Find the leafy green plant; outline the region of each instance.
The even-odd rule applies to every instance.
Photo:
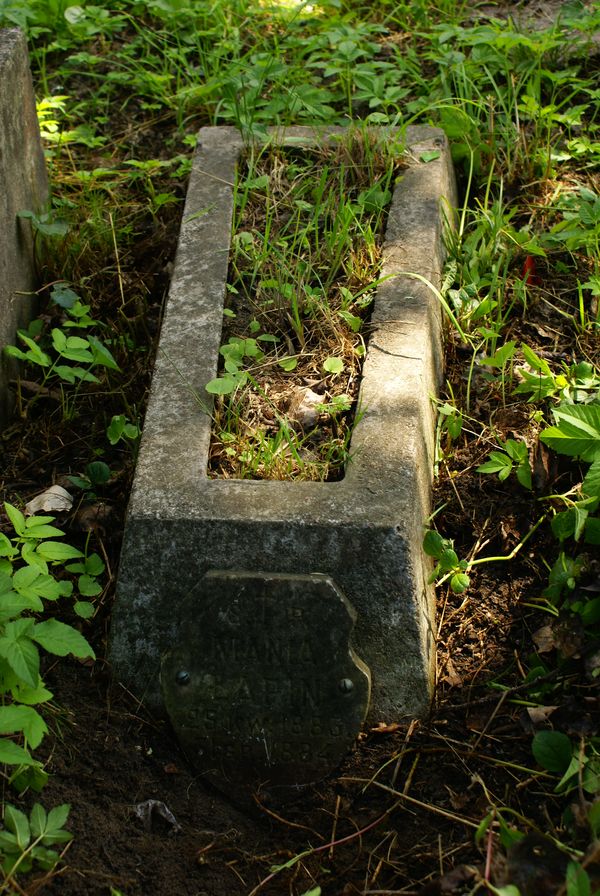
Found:
[[[583,405],[562,404],[552,410],[556,425],[545,428],[540,434],[540,440],[558,453],[590,463],[589,467],[580,487],[580,497],[575,501],[569,496],[552,496],[567,505],[567,509],[556,514],[553,523],[553,532],[561,542],[572,536],[577,541],[583,536],[588,544],[600,544],[600,519],[593,515],[600,505],[600,403],[591,403]]]
[[[521,344],[520,349],[528,366],[516,368],[516,372],[522,381],[513,391],[514,395],[530,395],[528,401],[535,402],[550,398],[573,403],[584,403],[597,401],[600,394],[600,377],[591,363],[584,361],[569,365],[563,364],[561,372],[555,373],[545,359],[537,354],[527,344]]]
[[[248,475],[252,468],[263,471],[273,467],[270,459],[280,452],[282,461],[289,449],[298,464],[298,476],[317,475],[316,469],[330,468],[334,457],[347,459],[349,420],[338,413],[324,415],[331,437],[307,442],[304,432],[297,439],[293,430],[306,424],[286,415],[293,402],[294,387],[278,406],[268,395],[284,393],[279,371],[294,372],[298,383],[308,378],[308,369],[316,362],[332,386],[322,405],[337,405],[341,399],[350,411],[357,393],[347,398],[346,386],[354,384],[365,349],[360,331],[378,281],[380,246],[385,212],[401,153],[401,145],[382,142],[359,127],[348,136],[311,149],[300,146],[258,148],[249,146],[235,183],[232,242],[221,372],[206,385],[207,392],[227,398],[217,403],[218,422],[214,428],[221,446],[212,455],[226,460],[227,475]],[[250,437],[243,421],[256,400],[264,409],[263,417],[276,421]],[[255,463],[247,463],[251,443],[265,455]],[[316,466],[298,461],[312,450]],[[320,421],[308,416],[313,421],[307,428],[313,430]]]
[[[206,384],[206,391],[213,394],[229,395],[247,383],[251,377],[247,368],[249,363],[256,365],[264,358],[265,354],[259,345],[259,341],[267,342],[280,341],[268,334],[262,334],[255,338],[230,337],[228,343],[222,346],[219,350],[224,359],[224,373]]]
[[[4,701],[0,711],[0,763],[16,767],[10,779],[19,789],[29,786],[39,789],[46,780],[41,764],[32,757],[31,750],[38,747],[47,731],[46,723],[36,708],[52,698],[40,675],[40,648],[57,656],[72,654],[80,658],[95,657],[91,647],[76,629],[52,617],[39,621],[38,616],[45,608],[44,602],[55,602],[61,597],[69,597],[73,591],[73,583],[52,573],[53,568],[84,557],[81,551],[59,540],[64,533],[52,524],[53,517],[39,516],[27,518],[11,504],[4,504],[5,510],[15,530],[12,540],[0,532],[0,691]]]
[[[508,439],[500,443],[503,450],[490,452],[489,460],[477,467],[477,472],[492,474],[496,473],[501,482],[505,481],[513,471],[523,488],[532,489],[532,479],[528,448],[525,442]]]
[[[72,475],[68,476],[69,481],[77,488],[83,490],[85,500],[95,500],[98,492],[110,481],[111,473],[110,469],[106,463],[102,461],[94,461],[86,465],[84,476],[78,476]]]
[[[430,582],[435,582],[439,585],[449,580],[450,589],[455,593],[463,593],[469,587],[470,579],[466,572],[469,566],[468,561],[459,559],[454,549],[452,540],[443,538],[437,531],[431,529],[426,532],[423,543],[423,548],[426,554],[434,558],[437,562],[434,570],[429,579]]]
[[[537,732],[532,743],[532,752],[537,762],[547,771],[561,776],[554,790],[558,793],[568,793],[581,787],[585,792],[595,795],[600,791],[600,743],[596,737],[580,744],[574,744],[567,735],[559,731],[543,731]]]
[[[42,395],[46,387],[58,382],[62,388],[69,385],[101,382],[92,370],[102,368],[118,371],[119,367],[106,344],[91,332],[86,331],[98,326],[98,322],[89,317],[90,306],[83,304],[77,294],[65,283],[54,284],[49,297],[56,306],[64,310],[65,318],[61,326],[52,327],[49,333],[44,331],[44,319],[35,318],[26,330],[20,328],[16,334],[26,349],[8,345],[4,349],[5,354],[38,368],[42,375],[37,396]],[[68,415],[68,406],[65,402],[64,413]],[[70,335],[73,330],[81,335]]]
[[[122,414],[113,416],[106,432],[107,437],[111,445],[116,445],[121,441],[128,445],[136,445],[139,440],[141,435],[141,431],[138,425],[130,421],[126,415]]]
[[[4,806],[4,829],[0,829],[0,863],[7,883],[14,883],[15,875],[29,872],[35,867],[46,871],[54,869],[60,860],[60,855],[53,847],[60,844],[66,844],[72,839],[72,835],[64,829],[71,807],[66,804],[55,807],[48,812],[37,802],[31,810],[29,817],[19,809],[9,804]]]

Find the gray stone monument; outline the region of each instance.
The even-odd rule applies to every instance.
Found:
[[[406,157],[410,164],[395,189],[388,217],[382,279],[376,293],[360,396],[362,415],[352,435],[352,458],[341,481],[328,483],[210,479],[207,470],[211,426],[210,399],[203,386],[216,375],[227,273],[235,167],[243,142],[234,128],[205,128],[200,131],[125,531],[109,652],[115,675],[152,708],[166,710],[186,752],[204,774],[234,794],[245,780],[248,786],[294,786],[323,776],[340,762],[358,732],[364,714],[370,723],[420,716],[428,710],[433,688],[435,630],[433,592],[427,582],[430,566],[420,547],[430,504],[434,419],[431,401],[442,375],[441,311],[431,287],[405,274],[414,272],[439,288],[443,262],[442,219],[455,204],[453,172],[446,138],[438,128],[406,128]],[[294,127],[271,135],[274,141],[315,144],[332,134]],[[372,678],[368,708],[368,668]]]
[[[36,109],[25,38],[17,28],[0,31],[0,352],[5,345],[14,342],[16,329],[26,324],[32,315],[34,304],[31,294],[36,287],[32,237],[30,223],[18,218],[18,212],[24,210],[39,212],[48,200],[48,184],[36,113]],[[0,420],[6,417],[9,405],[7,384],[13,365],[0,354]]]

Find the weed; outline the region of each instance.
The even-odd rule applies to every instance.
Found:
[[[502,451],[491,451],[489,460],[477,467],[477,472],[484,473],[497,473],[499,479],[502,483],[514,471],[519,482],[526,489],[532,489],[532,479],[528,447],[524,442],[508,439],[501,445]]]
[[[39,368],[43,371],[42,379],[34,397],[28,403],[29,409],[41,395],[47,394],[54,383],[59,382],[63,413],[65,419],[73,413],[73,397],[66,392],[66,386],[74,384],[77,388],[83,383],[100,383],[99,379],[92,370],[102,368],[118,371],[119,367],[107,346],[100,338],[87,330],[101,326],[89,316],[90,306],[82,303],[78,295],[65,283],[56,283],[50,290],[50,301],[65,312],[60,325],[44,331],[44,321],[40,318],[35,319],[26,330],[19,329],[16,334],[26,349],[6,345],[5,354]],[[70,335],[73,330],[81,335]]]
[[[0,708],[0,732],[4,735],[18,735],[22,740],[22,745],[7,736],[0,738],[0,763],[16,767],[9,780],[21,791],[28,786],[38,789],[45,783],[46,776],[40,763],[32,757],[30,750],[38,747],[47,731],[46,723],[35,707],[51,699],[52,695],[45,687],[40,672],[40,647],[50,653],[59,656],[70,654],[80,657],[94,657],[93,652],[83,636],[74,628],[53,618],[37,621],[34,614],[44,611],[44,601],[53,602],[73,594],[73,582],[53,575],[52,569],[76,560],[78,569],[84,553],[60,540],[64,533],[52,524],[54,517],[34,516],[26,518],[15,506],[5,503],[5,509],[14,529],[13,538],[0,532],[0,688],[5,703]],[[84,595],[93,578],[87,571],[82,582]],[[96,564],[98,574],[104,569]]]
[[[34,867],[49,871],[53,870],[61,859],[59,853],[51,847],[67,843],[72,839],[72,835],[64,829],[71,807],[66,804],[58,806],[47,812],[40,803],[36,803],[28,816],[20,810],[9,804],[4,806],[4,829],[0,831],[0,853],[2,870],[5,876],[5,883],[11,886],[17,886],[14,875],[30,872]]]
[[[384,146],[359,130],[347,139],[315,150],[283,149],[248,150],[245,171],[239,174],[234,192],[235,214],[226,315],[226,336],[220,350],[224,370],[205,387],[210,392],[228,400],[217,408],[218,447],[212,457],[227,459],[226,475],[267,475],[267,470],[276,468],[279,477],[289,458],[291,475],[319,479],[338,474],[347,458],[350,429],[346,416],[353,402],[347,383],[357,377],[364,347],[360,331],[376,286],[385,208],[390,199],[399,148]],[[320,411],[302,410],[302,395],[286,382],[285,374],[293,371],[298,382],[318,368],[329,385],[328,394],[318,393],[312,404]],[[319,436],[319,418],[329,431],[329,438]],[[252,449],[258,452],[256,460],[249,460]],[[268,423],[256,426],[256,416]]]

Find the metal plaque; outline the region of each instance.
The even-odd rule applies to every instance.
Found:
[[[356,613],[330,578],[321,574],[297,575],[209,571],[196,590],[182,603],[180,625],[181,641],[164,655],[161,670],[162,695],[173,726],[187,756],[213,783],[229,793],[240,787],[281,791],[297,788],[324,777],[337,766],[354,743],[367,711],[370,692],[370,672],[348,644]]]

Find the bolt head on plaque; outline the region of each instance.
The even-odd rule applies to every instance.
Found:
[[[181,603],[180,642],[164,655],[161,668],[161,684],[164,701],[174,729],[189,760],[217,787],[231,794],[240,787],[247,789],[266,787],[281,795],[327,776],[339,764],[354,743],[367,712],[370,693],[370,671],[349,646],[356,613],[331,578],[321,574],[293,575],[214,571],[206,574],[196,589]]]

